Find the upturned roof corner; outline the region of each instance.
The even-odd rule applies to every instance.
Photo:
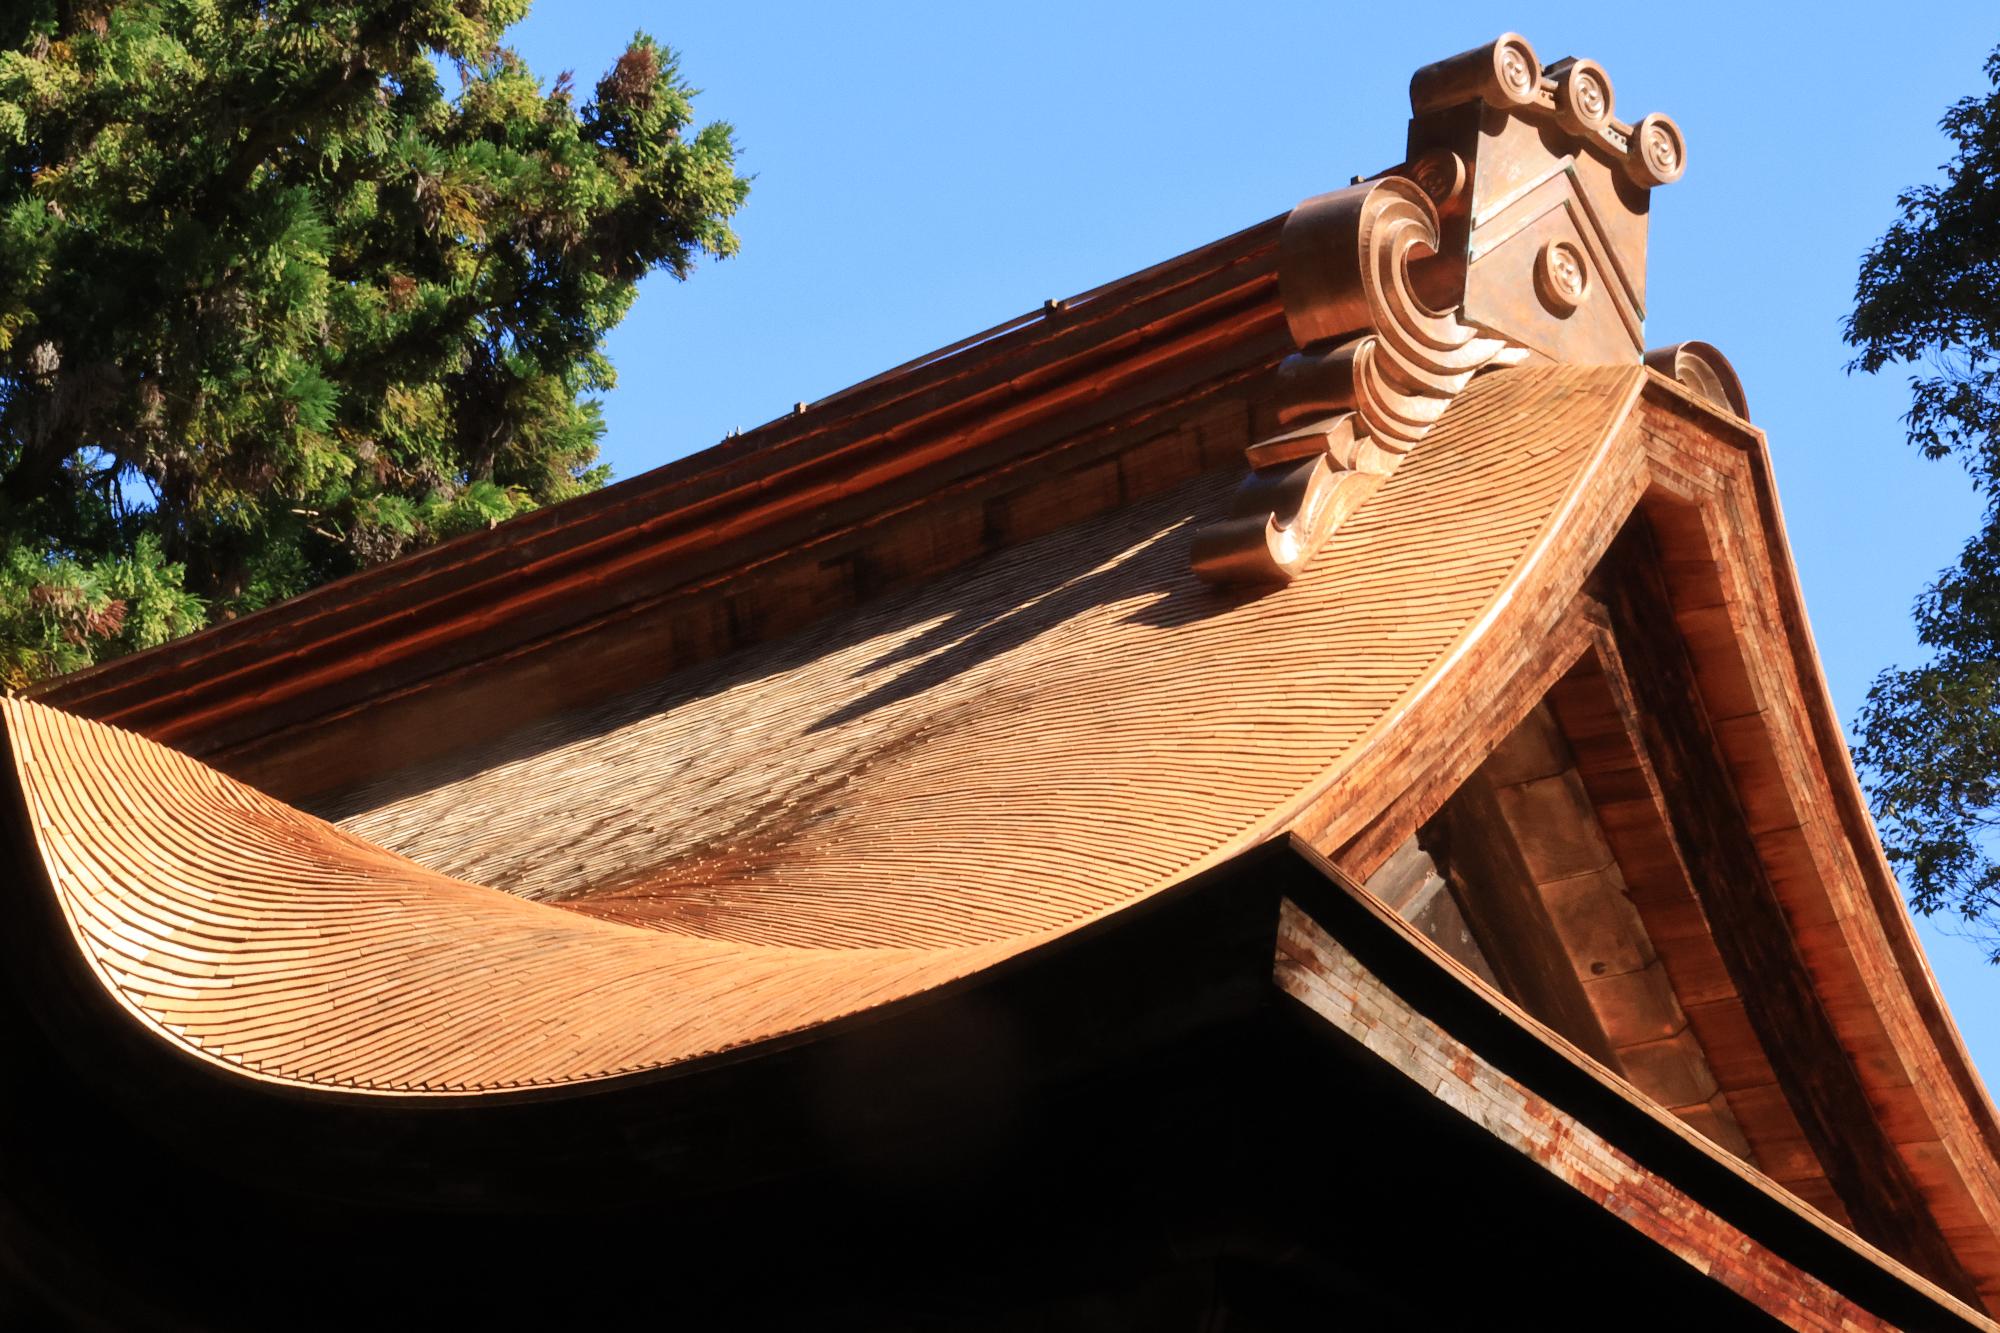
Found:
[[[1530,361],[1596,365],[1646,363],[1726,411],[1746,415],[1740,382],[1721,354],[1701,342],[1645,350],[1646,250],[1651,191],[1680,178],[1687,161],[1685,138],[1672,118],[1653,112],[1629,123],[1614,116],[1612,80],[1594,61],[1567,57],[1544,67],[1524,37],[1510,34],[1418,70],[1411,80],[1412,117],[1404,163],[1300,204],[1286,217],[1281,236],[1279,279],[1287,326],[1297,350],[1278,371],[1277,434],[1249,448],[1250,472],[1227,517],[1198,532],[1192,553],[1195,570],[1213,584],[1287,583],[1422,438],[1474,373]]]

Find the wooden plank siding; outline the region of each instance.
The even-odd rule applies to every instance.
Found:
[[[1636,1086],[1716,1142],[1750,1161],[1757,1161],[1723,1092],[1627,882],[1566,737],[1546,705],[1533,711],[1448,803],[1440,817],[1454,871],[1463,875],[1468,899],[1508,883],[1507,900],[1527,905],[1513,913],[1487,913],[1484,924],[1491,951],[1530,958],[1565,981],[1577,1000],[1570,1012],[1545,1011],[1523,996],[1530,1010],[1629,1078]],[[1463,852],[1484,847],[1496,849],[1467,861]]]

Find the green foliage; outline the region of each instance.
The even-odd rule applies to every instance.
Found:
[[[196,599],[209,618],[233,616],[340,575],[601,485],[599,394],[614,380],[601,346],[649,271],[686,277],[699,257],[734,253],[729,221],[747,194],[727,124],[693,128],[692,95],[671,53],[641,33],[585,99],[563,74],[545,88],[500,40],[528,0],[21,0],[0,8],[0,570],[0,656],[12,684],[192,628]],[[55,588],[77,608],[126,602],[117,629],[101,611],[53,612]]]
[[[99,656],[150,647],[200,627],[204,615],[201,601],[182,587],[182,569],[163,560],[157,538],[148,532],[137,539],[132,555],[101,558],[87,565],[72,559],[45,559],[24,546],[11,546],[0,559],[0,688],[16,690],[46,676],[83,667]]]
[[[1846,336],[1858,352],[1852,367],[1873,373],[1895,363],[1914,366],[1908,437],[1928,458],[1958,458],[1987,502],[1983,528],[1916,604],[1916,627],[1932,658],[1919,668],[1886,670],[1875,682],[1857,721],[1858,754],[1887,850],[1918,910],[1953,912],[2000,955],[2000,863],[1994,856],[1993,832],[2000,815],[2000,49],[1985,65],[1993,91],[1956,102],[1941,123],[1956,149],[1941,182],[1906,191],[1898,200],[1901,217],[1864,258]]]

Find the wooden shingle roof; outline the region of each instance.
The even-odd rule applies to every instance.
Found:
[[[1175,489],[1103,523],[1067,527],[960,576],[506,741],[436,782],[328,825],[138,735],[21,700],[3,704],[14,777],[35,829],[41,879],[108,997],[185,1050],[256,1077],[376,1094],[500,1091],[632,1074],[772,1038],[963,977],[1184,879],[1284,829],[1420,696],[1438,688],[1562,532],[1557,521],[1630,409],[1646,374],[1636,368],[1541,367],[1488,376],[1289,597],[1218,599],[1188,569],[1185,534],[1225,497],[1212,477]]]
[[[1360,882],[1408,845],[1545,699],[1560,717],[1569,808],[1604,850],[1601,897],[1650,952],[1578,1002],[1651,985],[1653,1004],[1609,1008],[1600,1075],[1712,1143],[1949,1290],[2000,1310],[2000,1123],[1936,989],[1872,830],[1814,655],[1760,436],[1726,362],[1702,344],[1642,349],[1647,192],[1679,175],[1686,146],[1666,118],[1611,119],[1609,81],[1588,61],[1548,66],[1513,35],[1418,73],[1409,161],[1206,248],[958,344],[681,463],[0,704],[0,852],[14,881],[0,945],[40,1023],[91,1065],[139,1050],[172,1066],[186,1104],[258,1117],[282,1100],[327,1112],[326,1159],[433,1108],[503,1126],[517,1106],[618,1107],[632,1135],[694,1112],[657,1089],[731,1061],[768,1071],[790,1053],[1115,936],[1206,873],[1288,839]],[[1636,1062],[1669,1046],[1687,1096],[1648,1099]]]

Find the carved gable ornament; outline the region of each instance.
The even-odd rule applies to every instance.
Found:
[[[1741,387],[1725,359],[1704,343],[1644,351],[1645,255],[1650,191],[1679,178],[1687,162],[1684,138],[1671,118],[1651,113],[1631,125],[1614,117],[1611,79],[1595,62],[1568,58],[1544,68],[1525,39],[1510,35],[1420,70],[1412,78],[1408,158],[1399,167],[1297,205],[1282,228],[1278,269],[1283,307],[1296,350],[1276,373],[1279,433],[1248,448],[1250,471],[1227,516],[1196,533],[1192,564],[1203,579],[1222,584],[1282,584],[1297,575],[1341,522],[1381,484],[1477,372],[1535,360],[1588,364],[1648,363],[1727,411],[1746,416]]]

